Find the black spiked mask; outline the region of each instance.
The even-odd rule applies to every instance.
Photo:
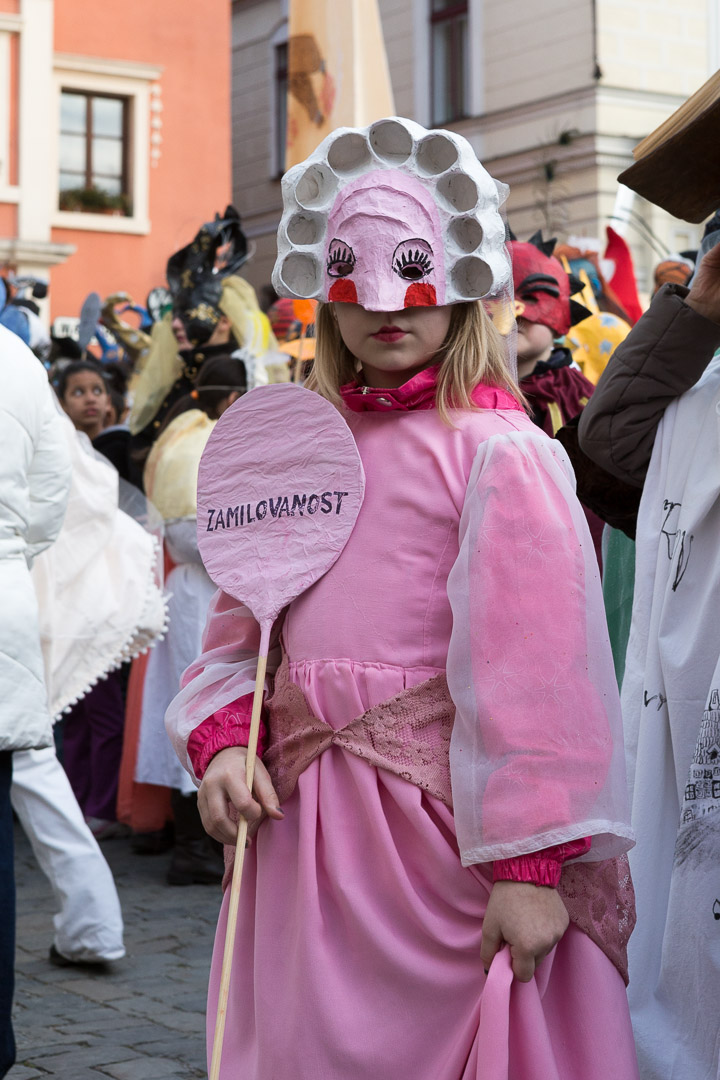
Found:
[[[248,258],[247,241],[241,227],[240,218],[234,207],[228,205],[223,216],[216,214],[214,221],[204,224],[191,243],[177,252],[168,260],[166,273],[175,314],[181,318],[188,338],[193,347],[205,344],[212,334],[221,316],[220,305],[223,279],[236,273]]]

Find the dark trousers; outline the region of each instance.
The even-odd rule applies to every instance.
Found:
[[[120,671],[114,671],[96,685],[71,711],[64,721],[62,739],[62,762],[78,802],[86,817],[93,817],[105,820],[115,820],[119,772],[122,753],[124,721],[124,705]]]
[[[11,1018],[14,981],[15,939],[15,889],[14,866],[13,821],[10,799],[10,791],[12,776],[12,752],[0,752],[0,1078],[5,1076],[15,1062],[15,1044]]]

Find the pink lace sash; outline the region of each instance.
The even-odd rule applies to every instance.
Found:
[[[449,750],[454,711],[443,673],[371,709],[341,729],[335,730],[312,714],[302,690],[290,679],[287,659],[285,657],[275,676],[272,695],[266,701],[269,735],[263,761],[271,776],[281,804],[295,789],[298,777],[319,754],[334,744],[367,761],[370,765],[387,770],[420,787],[450,806]]]
[[[269,739],[263,759],[282,804],[292,793],[302,772],[329,746],[335,745],[418,786],[452,808],[449,750],[455,710],[443,673],[371,709],[338,731],[313,715],[301,689],[290,679],[288,660],[284,656],[267,703]],[[626,855],[602,862],[573,863],[563,867],[559,890],[571,920],[603,950],[627,983],[627,944],[635,922],[634,892]]]

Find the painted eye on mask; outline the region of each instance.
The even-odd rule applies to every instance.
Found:
[[[392,263],[394,272],[407,281],[412,282],[420,281],[434,270],[432,249],[426,241],[418,238],[413,238],[400,243],[393,254]]]
[[[329,248],[326,268],[328,276],[332,277],[341,278],[349,276],[353,271],[355,267],[356,261],[354,253],[351,247],[339,239],[335,238],[331,242]]]

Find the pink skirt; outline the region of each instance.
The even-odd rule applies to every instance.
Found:
[[[507,947],[496,957],[486,978],[480,956],[483,917],[492,883],[484,867],[461,867],[450,809],[417,787],[334,746],[309,765],[284,807],[284,821],[265,821],[246,855],[220,1080],[608,1080],[637,1080],[638,1074],[625,987],[618,972],[601,950],[573,925],[527,985],[513,980]],[[363,711],[366,692],[351,693],[350,671],[336,672],[332,683],[343,693],[325,695],[315,665],[296,665],[291,669],[317,715],[337,713],[335,727]],[[229,897],[229,889],[222,904],[211,971],[208,1007],[208,1059],[212,1049]],[[385,699],[402,688],[389,685],[381,690]]]

